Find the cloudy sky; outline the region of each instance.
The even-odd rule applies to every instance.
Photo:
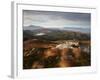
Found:
[[[40,26],[46,28],[62,28],[66,27],[81,28],[90,28],[90,23],[91,25],[90,21],[91,15],[88,13],[82,13],[68,12],[56,12],[52,11],[54,12],[48,11],[39,11],[27,10],[23,10],[23,23],[24,27],[28,27],[30,25]]]

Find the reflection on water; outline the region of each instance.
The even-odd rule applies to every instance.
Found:
[[[86,54],[90,54],[91,50],[89,44],[88,46],[86,45],[80,45],[80,47],[82,51],[88,53]]]

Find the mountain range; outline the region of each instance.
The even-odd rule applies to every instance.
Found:
[[[85,33],[90,33],[91,29],[90,31],[90,28],[86,28],[74,27],[76,28],[72,27],[68,27],[58,28],[45,28],[40,26],[30,25],[29,26],[25,26],[24,25],[23,30],[34,30],[41,29],[48,30],[46,29],[55,30],[62,30],[73,31]]]
[[[50,40],[48,41],[53,40],[74,40],[72,39],[81,40],[90,40],[90,33],[85,31],[80,31],[83,30],[83,29],[78,28],[76,29],[72,28],[74,29],[70,28],[58,29],[60,28],[56,29],[58,28],[45,28],[38,26],[31,25],[27,27],[24,27],[23,30],[23,40],[33,39],[46,40]]]

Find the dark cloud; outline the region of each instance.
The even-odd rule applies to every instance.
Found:
[[[77,20],[90,21],[91,14],[89,13],[77,13],[73,12],[75,13],[71,12],[59,12],[59,13],[55,11],[38,11],[28,10],[24,10],[24,13],[28,15],[33,15],[31,14],[35,15],[39,14],[37,15],[45,15],[52,16],[59,17],[59,16],[64,18],[67,19],[73,20]]]

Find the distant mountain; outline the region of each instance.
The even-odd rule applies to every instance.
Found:
[[[23,29],[24,30],[31,30],[42,29],[43,27],[32,25],[28,26],[24,26]]]
[[[90,33],[91,29],[90,31],[90,28],[77,28],[69,27],[65,27],[62,29],[67,30],[79,32],[86,33]]]
[[[63,30],[72,31],[86,33],[90,33],[91,29],[90,31],[90,28],[78,28],[70,27],[66,27],[59,29],[61,28],[44,28],[40,26],[32,25],[28,25],[30,26],[25,26],[24,25],[23,30],[32,30],[30,31],[35,30],[45,32],[58,31]]]

